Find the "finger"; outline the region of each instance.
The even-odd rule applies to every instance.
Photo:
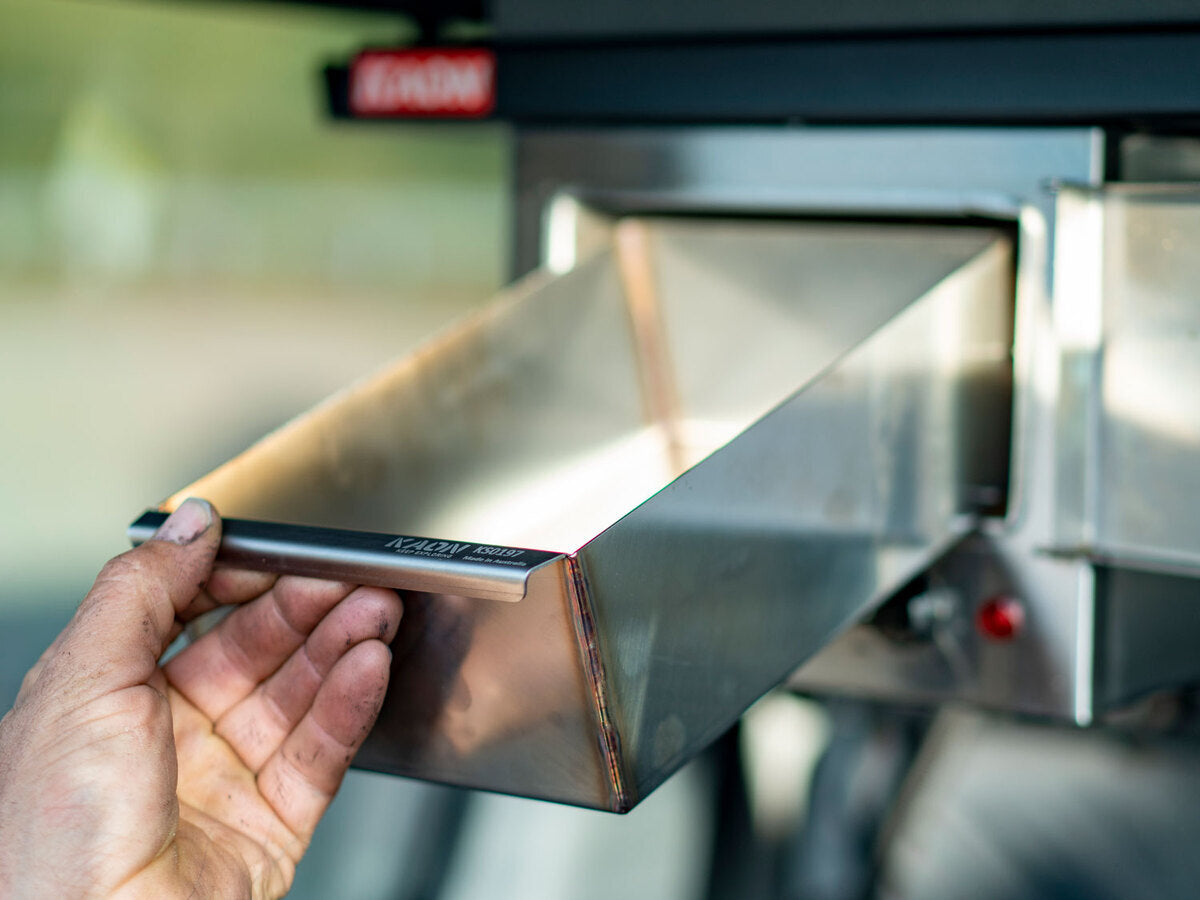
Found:
[[[220,539],[220,521],[210,504],[202,500],[188,499],[167,519],[152,539],[107,563],[57,643],[57,649],[45,659],[36,679],[49,678],[93,696],[147,681],[157,667],[157,661],[170,640],[177,611],[187,606],[208,579]]]
[[[218,567],[213,570],[206,585],[186,607],[178,612],[168,637],[168,642],[174,641],[184,629],[182,623],[188,623],[203,614],[221,606],[239,604],[259,596],[269,589],[278,577],[278,574]],[[45,667],[46,662],[57,654],[68,631],[65,627],[23,677],[14,705],[19,707],[25,699]]]
[[[178,619],[185,623],[220,606],[243,604],[264,594],[272,587],[279,577],[276,573],[262,572],[216,566],[204,587],[187,606],[178,612]]]
[[[318,692],[311,708],[275,754],[264,765],[258,775],[259,790],[284,822],[298,837],[307,842],[338,787],[354,755],[369,732],[377,716],[386,692],[391,656],[387,647],[381,641],[369,640],[353,647],[335,665]]]
[[[215,725],[215,732],[225,739],[251,770],[257,772],[308,712],[322,684],[342,656],[359,643],[373,639],[390,643],[395,636],[402,612],[400,599],[393,591],[363,587],[355,590],[332,610],[313,631],[301,648],[291,655],[281,667],[247,697],[225,713]]]
[[[247,696],[301,646],[318,622],[353,590],[352,585],[302,577],[282,577],[261,597],[236,609],[214,628],[167,663],[165,669],[172,685],[214,721]]]
[[[184,630],[186,625],[217,608],[244,603],[261,595],[270,589],[279,576],[275,573],[217,567],[210,576],[208,583],[184,609],[178,611],[169,639],[173,642]],[[190,637],[193,641],[212,627],[214,622]]]

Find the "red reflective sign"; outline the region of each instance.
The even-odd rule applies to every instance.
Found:
[[[491,112],[495,104],[495,57],[491,51],[479,49],[423,49],[419,50],[367,51],[358,55],[350,66],[349,107],[352,115],[362,117],[482,117]]]

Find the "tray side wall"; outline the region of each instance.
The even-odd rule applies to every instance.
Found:
[[[976,491],[961,455],[977,425],[990,427],[996,404],[978,402],[982,396],[1008,397],[1011,389],[1011,247],[1000,239],[775,410],[581,550],[579,555],[592,595],[600,642],[632,796],[638,800],[731,725],[746,707],[890,592],[902,585],[971,527],[968,499]]]

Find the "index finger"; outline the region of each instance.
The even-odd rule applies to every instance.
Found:
[[[269,591],[275,584],[280,576],[276,573],[225,567],[217,565],[213,570],[207,582],[197,593],[191,602],[177,613],[178,622],[186,623],[219,607],[240,605],[255,599]]]
[[[272,588],[253,600],[238,607],[218,625],[171,659],[164,667],[171,684],[215,722],[226,711],[249,694],[303,644],[314,627],[336,606],[355,590],[353,585],[295,576],[279,578]]]

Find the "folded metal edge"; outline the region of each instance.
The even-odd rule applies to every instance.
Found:
[[[231,518],[222,519],[222,536],[217,562],[242,568],[337,580],[351,583],[511,602],[525,598],[528,577],[534,570],[564,557],[561,553],[413,536],[376,533]],[[164,511],[148,510],[129,526],[127,534],[134,547],[150,539],[168,515]]]

